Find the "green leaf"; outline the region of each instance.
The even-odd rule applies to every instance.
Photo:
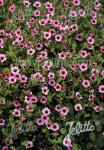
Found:
[[[89,139],[94,142],[96,139],[96,135],[95,134],[91,132],[89,136]]]
[[[74,144],[73,149],[74,150],[81,150],[80,146],[76,144]]]
[[[96,130],[97,132],[101,132],[102,130],[102,126],[100,125],[98,126],[96,126]]]

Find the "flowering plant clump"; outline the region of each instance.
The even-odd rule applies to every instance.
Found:
[[[37,1],[33,0],[0,0],[0,80],[0,150],[23,150],[27,149],[40,150],[89,150],[87,149],[102,150],[104,147],[104,40],[104,8],[103,10],[104,0],[50,0],[52,1],[41,0]],[[95,127],[94,131],[86,129],[82,130],[81,123],[83,124],[87,121]],[[70,123],[74,121],[74,123],[78,123],[76,127],[77,133],[74,129],[75,124],[73,124],[73,129]],[[69,135],[69,130],[74,134]]]

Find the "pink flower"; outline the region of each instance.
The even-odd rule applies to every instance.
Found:
[[[5,124],[5,120],[4,119],[0,119],[0,126],[6,125]]]
[[[78,30],[78,25],[76,24],[72,24],[69,29],[71,28],[72,29],[72,33],[73,32]]]
[[[26,7],[28,8],[30,5],[30,4],[29,0],[24,0],[23,3],[25,6]]]
[[[42,111],[43,114],[47,116],[51,113],[50,109],[46,107],[46,109],[45,107]]]
[[[35,18],[31,17],[33,18],[30,18],[27,24],[30,28],[35,22]]]
[[[45,87],[42,87],[42,92],[44,95],[48,95],[49,91],[49,90],[47,86],[43,86]]]
[[[58,54],[60,59],[65,60],[66,56],[66,53],[64,52],[62,52]]]
[[[83,80],[82,83],[82,85],[86,88],[90,87],[90,81],[88,80]]]
[[[41,19],[40,21],[39,19],[39,23],[41,26],[45,26],[46,24],[46,20],[45,19]]]
[[[6,33],[6,36],[10,39],[14,38],[13,37],[13,35],[14,33],[12,29],[9,33]]]
[[[35,96],[32,96],[30,99],[31,104],[36,103],[37,103],[38,100],[37,99]]]
[[[69,6],[69,1],[67,0],[64,1],[64,6],[67,7]]]
[[[56,36],[55,34],[55,40],[59,42],[62,41],[62,35],[61,34],[57,34]]]
[[[14,31],[16,32],[14,32],[17,37],[21,35],[21,30],[19,28]]]
[[[91,23],[94,25],[98,24],[97,23],[97,19],[91,19]]]
[[[61,31],[67,31],[69,27],[67,26],[69,25],[60,24],[59,26],[58,24],[58,29]]]
[[[33,6],[38,8],[41,7],[41,3],[38,1],[37,1],[33,3]]]
[[[0,54],[0,62],[3,62],[7,60],[5,59],[7,59],[5,54]]]
[[[25,16],[24,13],[23,13],[19,15],[19,19],[22,23],[23,20],[25,20]]]
[[[41,118],[37,118],[36,122],[39,126],[44,125],[44,120]]]
[[[9,150],[7,146],[3,146],[2,149],[3,150]]]
[[[75,104],[75,106],[74,107],[76,111],[78,111],[82,110],[82,105],[80,104]]]
[[[100,52],[103,53],[104,53],[104,46],[101,46],[100,48]]]
[[[95,0],[94,3],[95,9],[98,10],[99,10],[100,6],[101,8],[101,2],[100,4],[99,0]]]
[[[58,83],[56,83],[56,85],[54,87],[57,92],[60,92],[62,90],[62,86]]]
[[[48,8],[52,7],[52,3],[48,2],[45,3],[46,8]]]
[[[71,70],[76,70],[76,65],[75,64],[71,64],[70,67]]]
[[[49,118],[49,117],[43,114],[42,115],[41,117],[45,124],[48,124]]]
[[[25,97],[25,101],[27,104],[31,104],[31,100],[30,97],[26,96]]]
[[[53,63],[50,61],[51,62],[45,61],[43,67],[43,69],[47,71],[50,70],[51,66],[52,68]]]
[[[35,54],[35,50],[31,48],[27,50],[27,54],[32,56],[33,55]]]
[[[77,38],[75,39],[81,42],[82,40],[82,34],[77,34],[75,38]]]
[[[48,40],[49,39],[51,38],[51,33],[49,32],[44,32],[44,38]]]
[[[20,44],[23,40],[23,36],[21,35],[17,37],[16,41],[17,41],[17,39]]]
[[[20,102],[18,100],[14,100],[14,102],[13,103],[15,107],[16,107],[20,106]]]
[[[53,22],[54,21],[50,18],[46,18],[46,23],[48,24],[52,24]],[[48,31],[51,33],[50,31],[51,29]]]
[[[34,13],[35,18],[36,17],[40,16],[40,11],[39,10],[35,10]]]
[[[0,0],[0,6],[3,6],[4,5],[4,1],[2,0]]]
[[[55,29],[52,28],[48,31],[52,34],[50,35],[55,35]]]
[[[87,41],[89,45],[95,44],[94,43],[94,39],[92,37],[88,37]]]
[[[1,29],[0,30],[0,36],[3,36],[5,34],[5,30]]]
[[[55,8],[53,7],[49,7],[48,9],[48,13],[50,13],[53,17],[54,15]]]
[[[48,76],[49,79],[53,79],[55,76],[54,72],[50,72],[49,71]]]
[[[104,79],[104,70],[102,70],[101,74]]]
[[[99,72],[99,70],[94,68],[92,68],[91,73],[91,75],[97,75]]]
[[[51,125],[51,130],[55,132],[59,130],[59,124],[58,123],[54,123],[52,124]]]
[[[99,112],[103,109],[99,106],[95,106],[92,108],[96,111],[94,112]]]
[[[73,10],[71,10],[69,14],[71,17],[77,17],[77,12]]]
[[[85,15],[85,11],[83,9],[79,9],[81,10],[78,10],[78,14],[80,17],[84,17]]]
[[[43,44],[39,42],[36,44],[36,49],[38,50],[42,50],[43,46]]]
[[[83,63],[80,65],[80,70],[83,72],[87,70],[88,66],[87,68],[87,64]]]
[[[75,6],[79,6],[80,4],[80,0],[73,0],[74,7]]]
[[[20,117],[21,115],[21,113],[19,109],[14,109],[12,113],[15,117]]]
[[[13,144],[13,140],[12,139],[8,139],[6,143],[6,145],[10,146],[11,145]],[[8,148],[4,149],[7,150],[7,149]],[[15,150],[14,148],[13,150]]]
[[[27,77],[25,75],[21,75],[19,79],[22,83],[28,82],[27,81]]]
[[[51,124],[53,124],[49,122],[49,123],[46,124],[46,127],[49,129],[51,129]]]
[[[72,142],[70,138],[66,137],[65,137],[63,141],[63,145],[67,147],[72,147],[71,141]]]
[[[11,69],[11,73],[13,73],[15,75],[19,74],[19,70],[17,66],[15,66],[13,67],[12,65]]]
[[[44,58],[42,59],[46,59],[48,55],[46,51],[42,51],[41,53],[40,51],[40,55]]]
[[[15,4],[11,4],[9,8],[9,10],[10,12],[14,12],[16,8]]]
[[[31,31],[31,35],[34,36],[38,35],[39,31],[39,29],[37,28],[33,28]]]
[[[32,141],[28,141],[26,144],[26,148],[29,149],[27,148],[32,148],[33,146],[33,142]]]
[[[91,13],[91,17],[94,19],[98,18],[97,17],[97,12],[96,11],[92,11]]]
[[[44,104],[47,102],[47,98],[44,96],[43,95],[40,99],[40,101],[43,105]]]
[[[90,94],[88,100],[92,102],[94,100],[95,96],[91,94],[91,96]]]
[[[54,27],[58,27],[59,25],[59,21],[57,20],[53,20],[53,23]]]
[[[78,100],[79,98],[79,100],[83,98],[82,97],[80,93],[81,92],[76,92],[76,96]]]
[[[54,79],[50,79],[48,82],[49,85],[51,86],[55,86],[56,83]]]
[[[55,110],[58,112],[60,112],[61,108],[61,106],[59,104],[55,106]]]
[[[43,56],[41,55],[40,54],[37,58],[37,61],[40,62],[43,60]]]
[[[94,46],[89,44],[88,47],[88,49],[93,49],[94,47]]]
[[[12,84],[16,83],[17,80],[14,76],[12,77],[13,76],[9,77],[9,83]]]
[[[39,77],[40,81],[41,82],[45,82],[45,77],[41,75],[40,79]]]
[[[104,94],[104,85],[100,85],[99,88],[99,92],[103,94]]]
[[[83,50],[80,51],[80,55],[82,58],[86,58],[88,55],[87,51]]]
[[[4,42],[3,38],[0,38],[0,47],[3,48],[4,46]]]
[[[17,39],[11,43],[14,44],[12,45],[18,46],[20,42],[19,39]]]
[[[60,114],[63,116],[67,116],[67,115],[69,111],[67,107],[64,107],[60,109]]]
[[[34,111],[32,107],[33,106],[28,105],[27,104],[26,109],[28,112],[33,112]]]
[[[61,77],[66,78],[67,74],[67,70],[64,68],[62,68],[59,73],[60,73],[60,75]]]

